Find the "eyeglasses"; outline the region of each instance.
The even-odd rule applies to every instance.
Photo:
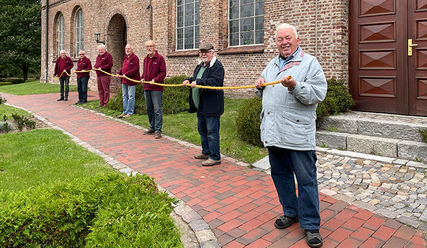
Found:
[[[79,54],[81,56],[86,54]]]

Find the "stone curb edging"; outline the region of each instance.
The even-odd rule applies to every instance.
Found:
[[[183,201],[177,198],[170,192],[157,184],[159,191],[167,192],[169,196],[178,199],[178,203],[173,205],[174,213],[179,216],[193,231],[201,248],[219,248],[220,246],[218,241],[209,226],[198,213],[197,213]],[[134,176],[139,173],[131,168],[110,156],[102,152],[65,130],[49,121],[43,117],[25,108],[6,103],[6,105],[27,111],[35,117],[52,128],[62,132],[68,136],[76,143],[87,149],[87,150],[100,156],[112,167],[117,170],[130,176]],[[144,128],[106,115],[89,109],[77,107],[91,112],[123,123],[142,130],[146,130]],[[195,145],[191,144],[184,144],[184,142],[179,142],[184,145],[191,145],[192,148],[199,148]],[[171,215],[175,222],[182,220],[177,220],[175,216]],[[176,141],[178,140],[164,136],[172,140]],[[192,237],[186,237],[190,239]]]

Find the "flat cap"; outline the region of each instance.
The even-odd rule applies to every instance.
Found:
[[[210,43],[203,43],[199,46],[199,50],[207,50],[205,51],[209,50],[214,49],[213,45]]]

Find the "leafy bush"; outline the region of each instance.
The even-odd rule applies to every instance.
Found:
[[[319,103],[318,107],[316,111],[317,117],[319,119],[325,116],[331,115],[335,115],[346,111],[350,109],[354,104],[353,100],[346,85],[344,84],[344,80],[337,80],[334,78],[328,80],[328,89],[326,97],[323,102]]]
[[[247,100],[247,101],[240,110],[236,120],[236,124],[238,135],[241,139],[251,144],[258,146],[262,146],[260,139],[260,115],[262,108],[262,103],[261,99],[253,98]],[[328,80],[328,91],[325,100],[318,105],[316,112],[318,119],[333,114],[337,114],[348,110],[355,104],[343,80],[337,80],[333,78]]]
[[[112,174],[75,180],[70,183],[58,182],[54,184],[44,185],[18,193],[9,193],[1,192],[0,197],[0,247],[6,247],[147,247],[182,247],[178,233],[170,216],[172,199],[168,197],[166,193],[159,193],[153,180],[147,176],[128,177],[122,174]]]
[[[164,87],[162,98],[162,105],[164,114],[170,114],[182,112],[188,110],[188,96],[189,92],[188,88],[182,87]],[[136,86],[135,101],[135,114],[146,114],[145,100],[143,86],[142,84]],[[118,92],[116,96],[111,99],[107,105],[108,108],[113,109],[118,111],[122,111],[123,109],[122,91],[120,87]],[[169,78],[165,79],[165,84],[181,84],[187,76],[176,76]]]
[[[34,129],[36,124],[35,122],[31,120],[24,116],[21,116],[17,114],[12,114],[12,117],[14,120],[18,125],[18,128],[21,132],[23,129],[24,125],[29,129]]]
[[[238,133],[239,138],[253,145],[261,147],[263,145],[260,139],[260,125],[261,121],[260,119],[260,115],[262,108],[262,102],[261,98],[256,97],[249,99],[245,102],[240,110],[236,119],[237,135]]]
[[[7,85],[12,85],[12,82],[0,82],[0,86]]]

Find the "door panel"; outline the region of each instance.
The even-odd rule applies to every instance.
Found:
[[[408,113],[407,94],[407,85],[401,72],[405,69],[407,63],[402,61],[406,57],[402,43],[402,34],[404,31],[402,21],[405,17],[403,14],[401,6],[405,4],[407,0],[354,0],[351,4],[351,48],[350,71],[350,90],[356,103],[355,110],[395,113]]]
[[[414,47],[413,56],[408,56],[408,63],[409,67],[408,69],[409,91],[409,114],[418,115],[427,115],[427,0],[409,0],[408,13],[408,39],[413,39]]]

